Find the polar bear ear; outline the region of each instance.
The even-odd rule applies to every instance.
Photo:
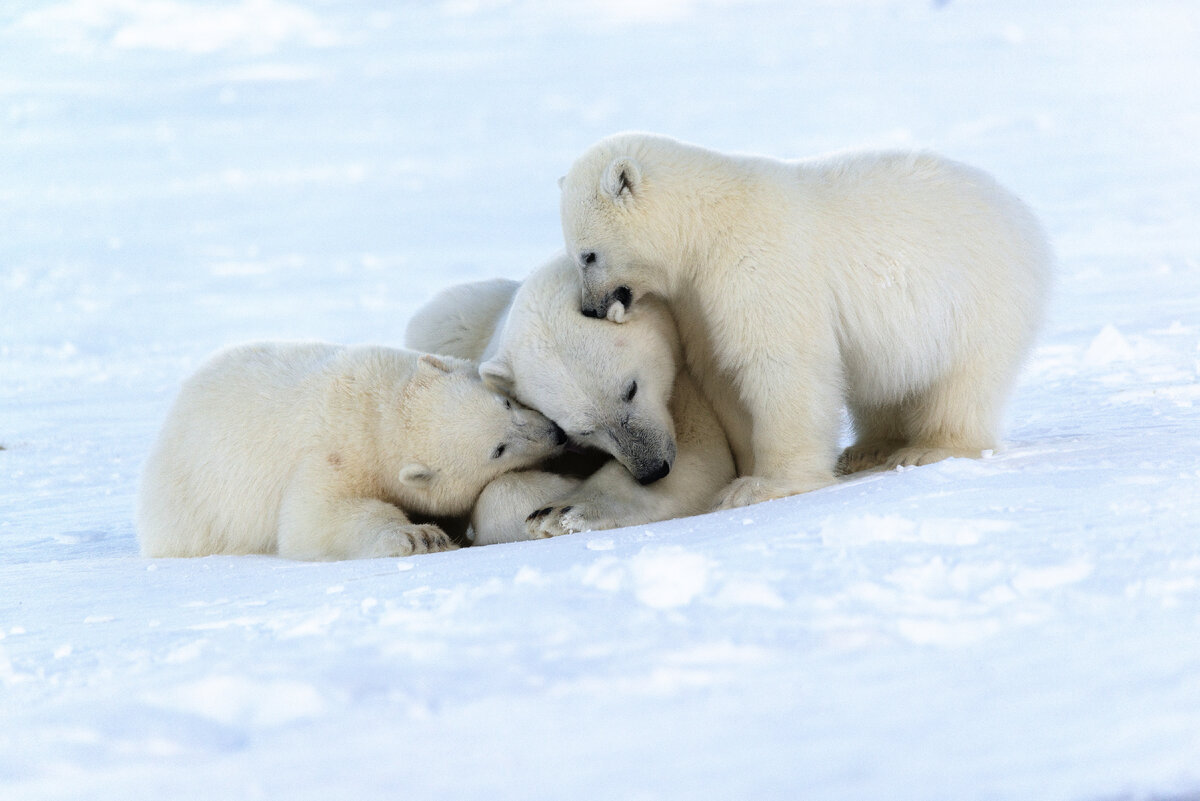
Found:
[[[480,364],[479,373],[483,382],[491,391],[504,395],[511,395],[514,382],[514,378],[510,365],[498,358],[494,358]]]
[[[618,157],[611,162],[604,174],[602,181],[602,186],[605,192],[615,200],[624,201],[636,196],[640,188],[641,175],[638,165],[631,157]]]
[[[562,191],[565,183],[566,175],[559,177],[557,182],[559,190]]]
[[[444,373],[450,373],[453,371],[451,366],[441,358],[432,354],[424,354],[419,357],[418,366],[432,368]]]
[[[434,470],[419,462],[411,462],[404,465],[400,470],[398,477],[400,484],[415,489],[419,489],[427,487],[431,484],[436,474]]]

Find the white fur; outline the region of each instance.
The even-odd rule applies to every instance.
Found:
[[[579,478],[540,470],[507,472],[494,480],[483,490],[472,511],[470,521],[471,541],[473,545],[484,545],[527,540],[531,538],[527,520],[533,511],[548,507],[577,489],[583,481]]]
[[[562,435],[546,418],[487,391],[470,362],[378,347],[341,347],[323,344],[257,343],[218,353],[183,385],[144,468],[138,499],[138,531],[145,556],[198,556],[210,554],[276,553],[289,558],[318,560],[406,555],[454,548],[449,536],[435,525],[413,522],[408,515],[466,515],[485,485],[505,471],[528,467],[558,450]]]
[[[686,360],[730,436],[741,476],[724,493],[719,506],[737,506],[815,489],[833,482],[836,466],[847,472],[872,466],[925,464],[949,456],[974,456],[996,447],[1002,407],[1041,322],[1050,280],[1050,250],[1040,226],[1026,207],[981,171],[926,153],[861,153],[798,161],[727,155],[648,134],[621,134],[602,141],[580,156],[561,184],[564,240],[583,277],[582,307],[587,314],[604,317],[619,300],[619,287],[632,292],[633,305],[617,312],[634,320],[646,296],[666,298],[678,321]],[[839,459],[837,444],[842,403],[849,407],[858,439]]]
[[[405,346],[418,351],[448,355],[478,362],[489,346],[521,282],[508,279],[490,279],[481,281],[456,285],[444,289],[415,313],[407,325]]]
[[[646,303],[635,318],[620,327],[583,317],[577,308],[581,285],[571,261],[560,255],[541,267],[519,286],[491,281],[453,287],[442,292],[415,316],[407,331],[407,345],[482,360],[480,372],[492,386],[551,417],[577,442],[608,452],[616,457],[558,500],[528,506],[527,534],[536,537],[641,524],[708,511],[719,489],[734,477],[732,455],[716,417],[682,365],[674,323],[666,308]],[[505,476],[518,506],[542,490],[547,480],[536,474]],[[666,476],[643,486],[633,476],[651,479],[665,464],[671,468]],[[519,492],[510,486],[524,479],[536,486]],[[488,518],[476,511],[475,526],[488,526]],[[509,538],[510,534],[483,534],[480,539]],[[635,380],[638,388],[631,400],[625,400]],[[483,347],[481,330],[491,335]]]

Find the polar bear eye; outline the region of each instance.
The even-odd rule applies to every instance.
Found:
[[[494,459],[498,459],[502,457],[505,452],[506,448],[506,444],[502,443],[496,447],[492,453],[491,458]]]
[[[505,409],[511,409],[512,407],[511,402],[509,399],[505,398],[501,400],[503,400],[503,404]]]
[[[623,398],[626,403],[631,402],[636,395],[638,390],[638,385],[636,380],[633,380],[627,387]]]

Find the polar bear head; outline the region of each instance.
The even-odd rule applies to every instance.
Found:
[[[648,294],[671,295],[675,263],[686,257],[687,247],[695,233],[685,211],[695,204],[688,181],[679,180],[697,168],[689,159],[692,148],[659,135],[627,133],[606,138],[584,153],[560,181],[562,222],[567,254],[574,260],[582,276],[583,314],[622,322],[635,299]]]
[[[516,292],[509,313],[492,345],[491,356],[480,365],[480,375],[494,389],[538,410],[559,424],[575,441],[612,454],[638,481],[647,484],[668,475],[676,453],[674,421],[669,407],[678,361],[678,339],[673,320],[663,305],[649,300],[621,327],[583,316],[579,310],[581,282],[572,260],[562,255],[533,273]]]
[[[473,362],[428,354],[418,357],[415,370],[398,395],[394,418],[391,427],[381,426],[380,439],[388,442],[397,472],[400,494],[406,506],[431,514],[465,514],[488,483],[504,472],[530,467],[560,452],[567,439],[561,428],[541,414],[486,388]]]

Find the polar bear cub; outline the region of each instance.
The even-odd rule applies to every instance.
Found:
[[[219,554],[274,553],[293,559],[322,560],[411,555],[455,548],[449,536],[437,525],[412,521],[408,515],[465,515],[487,483],[506,471],[528,467],[558,451],[566,438],[551,421],[487,390],[470,362],[381,347],[345,347],[316,343],[256,343],[218,353],[184,383],[144,468],[138,498],[137,523],[143,554],[156,557]]]
[[[877,465],[921,465],[952,456],[976,456],[996,446],[1002,408],[1042,319],[1051,277],[1051,251],[1036,219],[1020,201],[979,170],[925,153],[862,153],[798,161],[723,154],[656,135],[629,133],[604,139],[580,156],[561,182],[561,213],[567,252],[575,259],[583,282],[581,309],[587,314],[620,322],[650,296],[665,298],[677,319],[686,360],[729,434],[740,476],[722,493],[719,506],[732,507],[812,490],[834,482],[835,471],[848,472]],[[849,407],[857,439],[839,458],[838,439],[843,404]]]
[[[436,296],[410,320],[405,344],[480,361],[480,373],[489,385],[552,418],[576,442],[609,454],[614,458],[583,481],[539,472],[511,473],[488,487],[473,517],[473,528],[488,541],[517,539],[514,523],[523,524],[528,538],[641,524],[707,512],[719,490],[735,477],[732,454],[720,424],[682,364],[674,321],[664,306],[648,301],[637,319],[619,328],[579,313],[580,279],[571,259],[559,253],[522,282],[493,280],[453,286]]]

